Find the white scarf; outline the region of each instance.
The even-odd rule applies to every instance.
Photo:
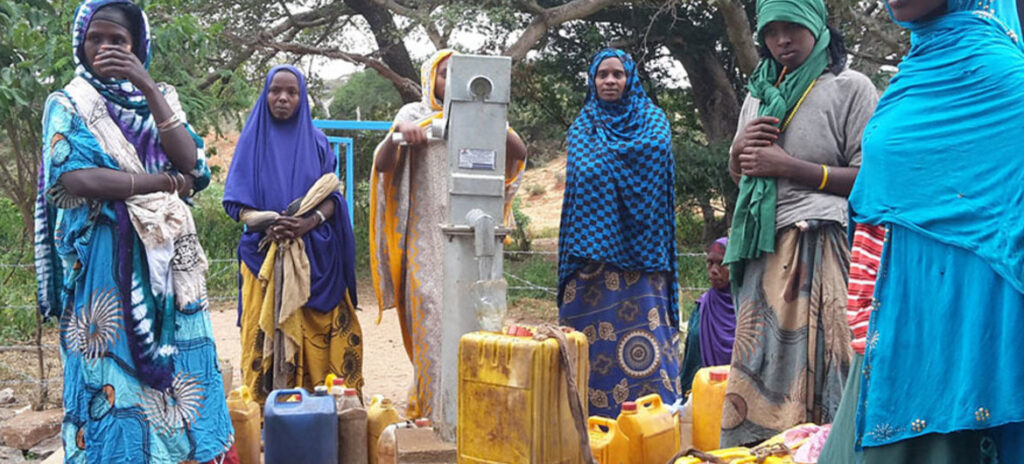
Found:
[[[150,283],[154,293],[164,295],[173,290],[176,308],[180,310],[198,302],[205,308],[207,301],[205,274],[208,268],[207,257],[198,240],[194,221],[187,205],[175,193],[161,192],[134,195],[124,200],[135,230],[143,243],[150,272]],[[124,172],[135,174],[146,173],[135,147],[127,140],[119,127],[109,114],[102,97],[89,82],[77,76],[64,88],[74,102],[78,113],[105,153],[113,157]],[[186,118],[173,88],[168,86],[164,96],[172,110],[184,124]]]

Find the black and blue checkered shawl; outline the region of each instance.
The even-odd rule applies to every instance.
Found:
[[[640,83],[635,63],[627,53],[614,49],[604,49],[595,56],[589,70],[588,93],[583,108],[568,132],[568,152],[565,192],[560,224],[559,253],[558,304],[562,303],[562,294],[569,279],[589,262],[607,263],[624,270],[668,273],[671,284],[669,318],[672,325],[678,327],[678,284],[675,255],[674,170],[670,126],[664,112],[651,101]],[[597,97],[595,79],[598,66],[607,58],[620,59],[628,77],[621,100],[606,103]]]

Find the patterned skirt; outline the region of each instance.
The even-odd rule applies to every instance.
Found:
[[[297,357],[285,369],[291,374],[290,385],[312,391],[316,385],[322,385],[327,375],[332,374],[346,380],[346,384],[361,391],[364,383],[362,375],[362,335],[360,325],[351,302],[347,299],[327,314],[307,308],[301,309],[302,341]],[[240,296],[242,300],[241,331],[243,384],[249,387],[255,399],[262,405],[273,388],[272,369],[267,369],[263,359],[263,345],[266,334],[259,327],[260,309],[267,295],[257,277],[242,262],[240,269],[242,283]]]
[[[807,422],[831,423],[839,404],[851,361],[850,334],[846,318],[847,280],[850,256],[844,228],[839,223],[828,221],[807,221],[777,232],[775,252],[746,263],[742,284],[736,292],[736,334],[722,422],[721,448],[761,442],[795,425]]]
[[[659,394],[665,404],[673,404],[680,395],[679,374],[678,331],[668,323],[668,316],[670,283],[665,273],[645,273],[633,271],[623,271],[609,264],[591,263],[570,278],[566,285],[559,312],[561,324],[583,332],[589,339],[591,370],[588,392],[590,415],[614,418],[619,414],[621,403],[651,394]]]

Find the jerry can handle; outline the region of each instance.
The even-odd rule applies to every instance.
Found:
[[[308,395],[304,389],[300,388],[296,389],[279,390],[272,392],[268,402],[269,403],[279,404],[302,403]],[[298,395],[299,400],[295,402],[285,401],[280,398],[282,398],[291,395]]]
[[[662,406],[662,400],[659,394],[655,393],[638,398],[636,402],[639,406],[645,409],[657,408]]]
[[[243,403],[247,404],[252,402],[253,400],[251,392],[248,386],[243,385],[238,388]]]
[[[593,431],[597,431],[603,433],[607,433],[611,432],[614,428],[616,424],[615,420],[599,416],[592,416],[588,418],[588,422],[589,430]],[[604,430],[605,427],[608,430]]]

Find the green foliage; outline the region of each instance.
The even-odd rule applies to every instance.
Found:
[[[725,234],[738,191],[737,186],[728,175],[728,142],[707,144],[677,139],[674,150],[676,158],[676,175],[675,184],[677,208],[691,212],[699,209],[704,217],[696,219],[704,226],[700,243],[695,243],[692,236],[685,238],[682,243],[687,246],[704,245],[712,239]],[[677,230],[677,238],[681,231]]]
[[[0,250],[0,345],[21,343],[29,339],[35,328],[34,298],[35,280],[32,266],[32,256],[31,241],[22,227],[19,211],[9,199],[0,198],[0,243],[8,244]]]
[[[531,222],[531,218],[526,213],[522,211],[521,204],[521,200],[518,196],[513,199],[512,210],[513,218],[515,222],[515,227],[512,231],[510,236],[512,241],[511,249],[522,251],[530,251],[532,240],[529,234],[528,229]]]
[[[359,182],[355,187],[354,192],[356,197],[353,202],[353,209],[350,213],[353,219],[353,228],[356,244],[356,270],[357,278],[361,280],[370,279],[369,256],[369,182],[364,180]]]
[[[391,82],[380,76],[376,71],[366,70],[350,75],[344,84],[335,89],[333,93],[333,100],[330,106],[331,119],[356,120],[358,115],[361,120],[392,120],[402,104],[400,97]]]

